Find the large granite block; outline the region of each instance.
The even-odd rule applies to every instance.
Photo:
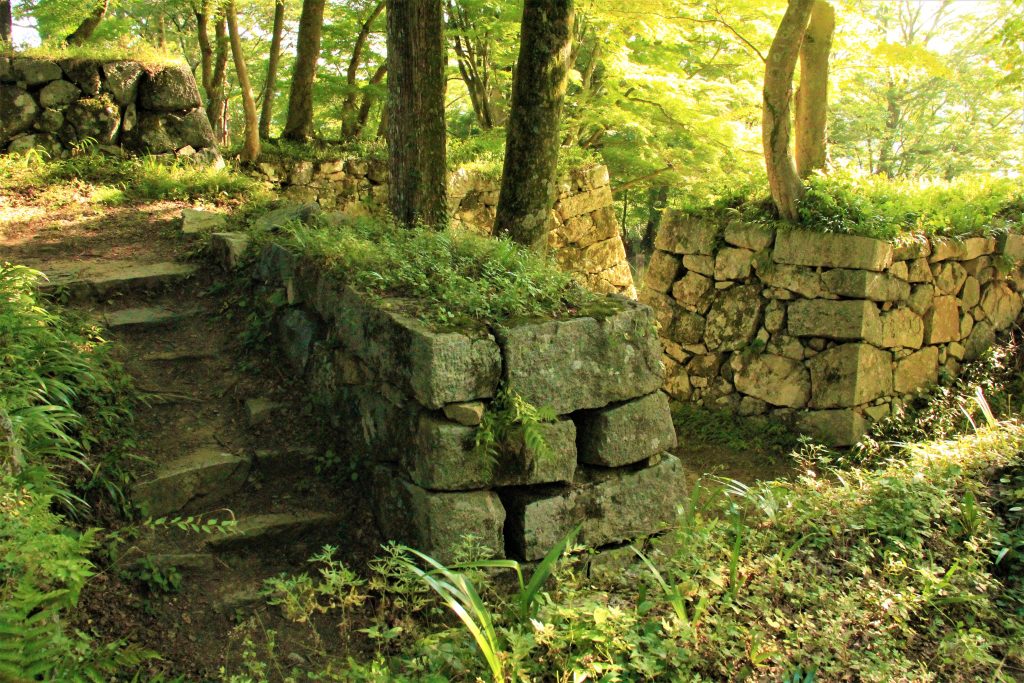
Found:
[[[796,230],[778,231],[776,236],[773,257],[774,262],[802,266],[815,266],[833,268],[861,269],[880,272],[889,267],[893,260],[893,245],[884,241],[860,236]]]
[[[660,391],[644,397],[595,411],[584,411],[573,416],[577,429],[578,455],[580,462],[608,467],[616,467],[640,461],[675,447],[677,442],[667,396]]]

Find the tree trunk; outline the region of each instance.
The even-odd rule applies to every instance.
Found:
[[[372,108],[379,97],[370,90],[365,90],[362,98],[357,117],[357,121],[351,136],[353,139],[359,136],[365,128],[367,122]],[[387,63],[385,62],[379,66],[369,81],[369,86],[374,86],[378,85],[386,74],[387,70]]]
[[[13,44],[13,24],[11,0],[0,0],[0,43],[4,43]]]
[[[285,7],[284,0],[276,1],[269,58],[259,124],[259,137],[264,140],[269,139],[270,124],[273,114],[273,102],[276,90],[276,84],[285,15]]]
[[[78,46],[84,44],[91,36],[107,12],[109,0],[102,0],[102,3],[97,6],[93,11],[66,39],[66,43],[71,46]]]
[[[253,162],[259,157],[261,146],[258,130],[258,120],[256,107],[246,65],[237,23],[237,15],[234,0],[230,0],[225,9],[232,54],[241,91],[245,121],[243,147],[240,153],[240,157],[243,162]]]
[[[370,14],[362,24],[354,45],[346,74],[346,82],[348,89],[342,107],[343,138],[348,139],[354,138],[362,128],[358,123],[356,102],[358,94],[356,85],[359,66],[362,62],[362,54],[374,23],[384,9],[385,0],[379,0],[378,4],[373,8]]]
[[[201,83],[209,99],[213,86],[213,50],[209,38],[209,13],[204,5],[202,8],[195,11],[197,35],[200,51],[200,65]],[[207,113],[212,125],[213,113],[208,111]]]
[[[792,98],[792,82],[804,32],[815,0],[789,0],[787,10],[775,35],[767,56],[763,91],[762,138],[769,184],[773,201],[783,219],[794,221],[798,218],[797,204],[804,191],[790,148],[790,105]]]
[[[387,7],[388,99],[386,118],[390,176],[389,207],[397,222],[408,227],[420,223],[439,228],[447,224],[446,189],[445,67],[447,55],[444,40],[441,0],[389,0]]]
[[[835,26],[835,11],[825,0],[815,0],[800,51],[800,84],[796,96],[795,137],[796,165],[799,177],[806,178],[814,171],[824,169],[826,161],[826,133],[828,102],[829,59]]]
[[[304,0],[299,24],[296,57],[290,91],[287,119],[282,137],[301,142],[308,140],[312,134],[312,91],[320,49],[325,0]]]
[[[520,244],[544,248],[550,227],[550,216],[556,196],[556,171],[559,143],[559,127],[569,68],[573,32],[574,12],[572,0],[525,0],[519,56],[513,81],[510,115],[507,125],[505,160],[494,232],[507,235]]]
[[[214,119],[210,122],[220,145],[228,143],[228,123],[229,119],[227,89],[227,65],[230,48],[230,43],[225,19],[222,15],[215,26],[217,49],[212,78],[213,87],[210,93],[210,99],[208,115]]]

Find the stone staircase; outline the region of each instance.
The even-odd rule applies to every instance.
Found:
[[[227,304],[208,287],[218,275],[192,265],[107,261],[42,267],[51,279],[47,287],[99,325],[118,343],[118,355],[148,401],[136,411],[137,450],[148,462],[138,470],[131,497],[149,520],[119,562],[122,569],[143,563],[180,573],[185,579],[178,594],[152,597],[148,605],[163,618],[184,619],[193,626],[179,630],[174,650],[193,648],[196,657],[219,658],[217,633],[226,635],[238,611],[252,609],[259,601],[263,579],[282,573],[308,570],[307,559],[325,543],[341,545],[340,527],[347,522],[368,534],[366,519],[352,522],[353,510],[336,503],[337,494],[315,473],[316,456],[325,450],[315,442],[315,429],[286,401],[272,400],[286,379],[244,375],[237,370],[234,353],[242,331],[224,312]],[[209,520],[232,521],[226,532],[195,533],[181,530],[182,521],[190,517],[199,523]]]

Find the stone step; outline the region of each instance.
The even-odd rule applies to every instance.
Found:
[[[192,350],[185,350],[181,351],[177,351],[157,352],[144,355],[141,360],[148,362],[170,362],[199,360],[213,358],[218,355],[216,351]]]
[[[185,456],[161,465],[151,479],[137,483],[133,490],[134,501],[150,516],[160,516],[204,510],[234,493],[242,487],[249,473],[250,463],[248,459],[208,447],[199,449]]]
[[[337,535],[337,526],[340,521],[340,516],[333,513],[310,511],[298,511],[296,512],[260,514],[241,518],[233,530],[226,534],[213,536],[206,541],[206,547],[215,552],[264,551],[293,544],[313,535],[328,539]]]
[[[175,311],[161,307],[135,307],[104,313],[98,322],[104,327],[111,331],[142,330],[160,328],[172,325],[190,316],[192,312]]]
[[[64,294],[71,301],[102,300],[112,295],[156,290],[178,283],[194,275],[198,270],[197,266],[171,262],[143,263],[123,261],[112,261],[57,262],[43,268],[49,281],[40,287],[44,292]]]

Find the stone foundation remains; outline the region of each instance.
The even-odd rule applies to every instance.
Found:
[[[183,157],[199,154],[219,161],[214,135],[206,115],[194,77],[187,67],[170,66],[154,67],[131,61],[105,62],[71,59],[55,61],[21,57],[0,57],[0,151],[19,154],[34,149],[58,158],[69,156],[74,148],[93,143],[104,151],[178,155]]]
[[[972,360],[993,344],[995,334],[1015,324],[1022,310],[1024,238],[1017,235],[949,241],[922,241],[903,246],[859,236],[773,229],[734,221],[727,224],[667,211],[639,298],[657,310],[667,369],[665,390],[677,399],[736,410],[745,415],[769,414],[792,421],[800,431],[836,446],[851,446],[863,436],[871,422],[884,418],[917,393],[936,383],[941,375],[956,376],[963,361]]]
[[[608,171],[605,166],[598,165],[574,170],[560,181],[559,196],[553,208],[553,229],[548,238],[557,262],[566,270],[577,274],[584,285],[595,292],[621,294],[635,299],[636,291],[614,210]],[[326,210],[336,210],[348,216],[366,215],[385,205],[388,190],[386,164],[379,160],[348,159],[328,161],[269,161],[258,164],[261,174],[276,185],[282,196],[300,202],[317,202]],[[448,198],[453,228],[489,235],[492,231],[499,194],[499,180],[465,169],[458,169],[450,174],[448,181]]]
[[[653,310],[622,297],[610,297],[603,313],[562,320],[533,320],[490,329],[436,331],[403,313],[402,300],[372,301],[319,271],[319,267],[273,244],[259,254],[255,273],[267,300],[280,302],[274,316],[278,339],[287,362],[308,382],[310,400],[335,430],[338,450],[368,463],[372,476],[368,489],[382,533],[447,561],[467,533],[500,555],[536,561],[577,524],[582,524],[581,541],[597,548],[649,534],[674,521],[676,502],[686,487],[680,462],[667,452],[677,444],[666,395],[660,391],[664,378]],[[536,453],[520,436],[505,444],[495,462],[475,451],[474,441],[481,418],[502,385],[536,406],[550,406],[559,418],[540,427],[547,453]]]

